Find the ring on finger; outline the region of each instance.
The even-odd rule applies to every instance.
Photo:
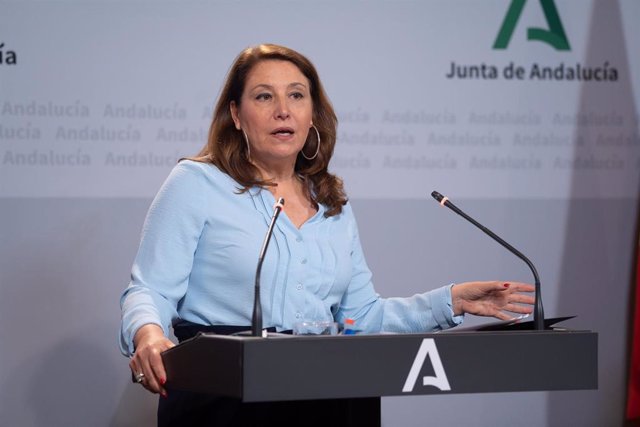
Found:
[[[134,377],[136,383],[142,383],[145,377],[145,374],[141,372],[137,374]]]

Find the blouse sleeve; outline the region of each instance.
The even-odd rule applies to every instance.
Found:
[[[132,268],[131,279],[120,300],[122,315],[120,335],[120,348],[124,355],[131,355],[134,351],[133,339],[137,330],[145,324],[158,324],[168,336],[172,321],[177,318],[177,307],[186,292],[195,252],[205,221],[204,213],[202,172],[198,170],[199,164],[183,161],[174,168],[154,199],[148,212],[143,228],[140,246]]]
[[[346,205],[345,214],[351,216],[351,224],[350,229],[352,241],[351,259],[353,272],[351,281],[343,298],[335,320],[341,323],[348,318],[354,319],[356,328],[370,333],[385,332],[415,333],[446,329],[460,324],[464,316],[454,316],[451,303],[451,290],[452,284],[427,292],[405,297],[382,298],[375,292],[372,281],[372,274],[367,265],[364,256],[355,219],[349,205]]]

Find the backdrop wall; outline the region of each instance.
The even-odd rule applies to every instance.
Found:
[[[341,120],[333,170],[344,178],[358,218],[367,259],[381,295],[408,295],[455,281],[501,278],[530,281],[526,267],[476,230],[428,199],[433,188],[447,195],[531,257],[542,277],[546,315],[577,314],[570,325],[600,332],[598,391],[383,398],[383,423],[388,426],[457,425],[464,423],[499,426],[526,425],[615,425],[622,421],[625,394],[627,317],[638,202],[640,67],[640,4],[633,1],[555,1],[553,9],[531,0],[517,13],[518,2],[492,1],[249,2],[29,1],[0,3],[0,330],[0,420],[8,425],[140,425],[154,421],[155,398],[129,382],[127,360],[118,353],[119,295],[126,284],[148,203],[178,158],[196,153],[205,140],[213,105],[229,65],[241,49],[264,41],[287,45],[303,52],[315,63]],[[389,215],[402,219],[389,225]]]

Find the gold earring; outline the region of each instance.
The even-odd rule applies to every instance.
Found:
[[[317,145],[316,150],[313,156],[308,156],[303,152],[305,151],[301,150],[301,153],[304,158],[308,160],[313,160],[318,156],[321,142],[321,140],[319,132],[316,126],[312,124],[311,123],[311,127],[315,130],[317,137]]]
[[[250,148],[249,141],[248,137],[246,133],[242,128],[241,131],[244,137],[246,143],[247,151],[247,159],[250,159]]]

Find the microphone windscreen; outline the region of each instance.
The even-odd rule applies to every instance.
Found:
[[[439,193],[440,192],[434,191],[431,194],[431,195],[434,199],[440,203],[444,197],[444,196]]]

